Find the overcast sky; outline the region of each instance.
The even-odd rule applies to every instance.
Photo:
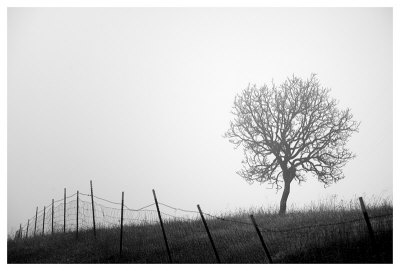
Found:
[[[316,72],[322,85],[332,89],[331,96],[339,100],[339,108],[351,108],[355,120],[361,121],[360,132],[352,137],[348,145],[358,156],[344,168],[345,179],[327,188],[313,178],[300,186],[293,182],[288,205],[302,206],[337,195],[345,200],[360,196],[392,197],[392,9],[385,8],[111,8],[9,8],[8,13],[8,174],[7,188],[8,229],[14,229],[34,215],[36,206],[42,207],[63,196],[64,186],[69,194],[79,191],[89,194],[89,180],[93,179],[95,194],[118,202],[124,190],[127,206],[140,207],[153,201],[151,189],[155,189],[160,200],[180,208],[195,209],[196,203],[209,212],[223,212],[252,207],[268,207],[278,204],[281,193],[258,184],[249,185],[234,172],[241,168],[242,150],[237,150],[222,136],[229,126],[234,96],[249,84],[279,83],[292,74],[306,78]]]

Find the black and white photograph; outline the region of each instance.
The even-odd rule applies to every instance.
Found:
[[[9,3],[4,7],[5,37],[4,80],[2,95],[2,137],[2,167],[4,199],[4,261],[8,266],[18,264],[155,264],[159,267],[170,264],[247,264],[253,265],[282,264],[394,264],[393,216],[395,156],[394,101],[394,1],[377,6],[270,6],[266,5],[254,6],[166,6],[34,6]]]

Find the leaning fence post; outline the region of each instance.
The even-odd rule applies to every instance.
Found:
[[[221,263],[219,256],[214,243],[210,232],[207,225],[206,221],[203,215],[202,211],[199,204],[197,207],[199,211],[202,221],[205,227],[206,231],[211,243],[213,249],[218,263]]]
[[[65,234],[66,228],[66,188],[64,188],[64,222],[63,231]]]
[[[124,202],[124,192],[122,192],[121,210],[121,218],[120,235],[120,258],[122,255],[122,248],[123,232],[123,218]]]
[[[364,218],[366,222],[368,230],[371,239],[372,247],[374,248],[372,248],[377,257],[379,261],[382,261],[381,255],[379,253],[377,249],[376,242],[374,234],[369,218],[364,202],[362,197],[359,197],[359,199],[360,203]]]
[[[254,226],[258,236],[261,242],[263,248],[270,263],[274,263],[272,261],[272,259],[266,245],[259,229],[253,216],[254,215],[250,215],[251,220]]]
[[[361,207],[365,221],[367,225],[368,231],[372,242],[375,248],[375,239],[374,234],[369,218],[367,211],[365,207],[365,205],[362,197],[359,197],[359,199]]]
[[[43,216],[43,222],[42,233],[42,237],[44,235],[45,223],[45,211],[46,207],[44,205]]]
[[[162,219],[156,195],[154,188],[153,190],[152,190],[155,201],[156,206],[160,222],[165,243],[169,259],[170,263],[172,263],[172,259],[170,251],[168,244],[166,235]]]
[[[79,191],[77,191],[77,198],[76,213],[76,239],[78,239],[78,231],[79,225],[78,227],[79,223],[78,221],[79,215]]]
[[[36,228],[37,224],[37,220],[38,206],[36,209],[35,221],[34,232],[34,237],[36,234]]]
[[[54,230],[54,199],[52,199],[52,215],[51,230],[51,234],[53,234]]]
[[[93,224],[94,237],[96,240],[96,231],[95,216],[94,202],[93,195],[93,191],[92,180],[90,180],[91,196],[92,208]]]
[[[26,233],[26,238],[28,238],[29,226],[29,219],[28,219]]]

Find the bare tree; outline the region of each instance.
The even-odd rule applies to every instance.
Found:
[[[313,175],[326,186],[336,182],[344,177],[342,169],[355,155],[346,148],[346,144],[353,132],[358,132],[359,122],[354,121],[349,109],[341,110],[337,109],[337,101],[329,97],[330,90],[321,86],[314,73],[306,80],[293,76],[277,87],[273,82],[271,88],[266,85],[259,88],[255,86],[248,87],[235,97],[233,109],[234,120],[230,124],[230,129],[225,133],[225,137],[237,147],[242,146],[244,151],[243,168],[237,173],[250,183],[257,182],[270,184],[278,190],[284,187],[280,204],[280,214],[286,214],[286,205],[292,181],[304,182],[308,174]]]

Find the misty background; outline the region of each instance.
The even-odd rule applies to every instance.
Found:
[[[361,121],[360,132],[353,135],[348,146],[358,156],[344,167],[345,180],[326,188],[314,178],[301,185],[293,184],[288,201],[289,210],[334,197],[349,200],[357,196],[392,198],[392,132],[392,78],[392,8],[8,8],[8,134],[7,219],[8,231],[15,230],[35,214],[35,209],[51,203],[51,199],[62,199],[64,186],[69,194],[76,192],[90,193],[89,181],[93,180],[94,194],[118,202],[124,190],[126,205],[133,209],[153,202],[151,189],[155,189],[160,201],[193,211],[199,203],[206,212],[229,212],[241,209],[277,206],[282,192],[268,189],[268,185],[248,184],[235,173],[241,166],[243,153],[222,136],[229,127],[234,96],[250,84],[280,83],[293,74],[305,78],[316,72],[322,86],[332,89],[331,96],[339,100],[339,109],[350,108],[356,121]]]

